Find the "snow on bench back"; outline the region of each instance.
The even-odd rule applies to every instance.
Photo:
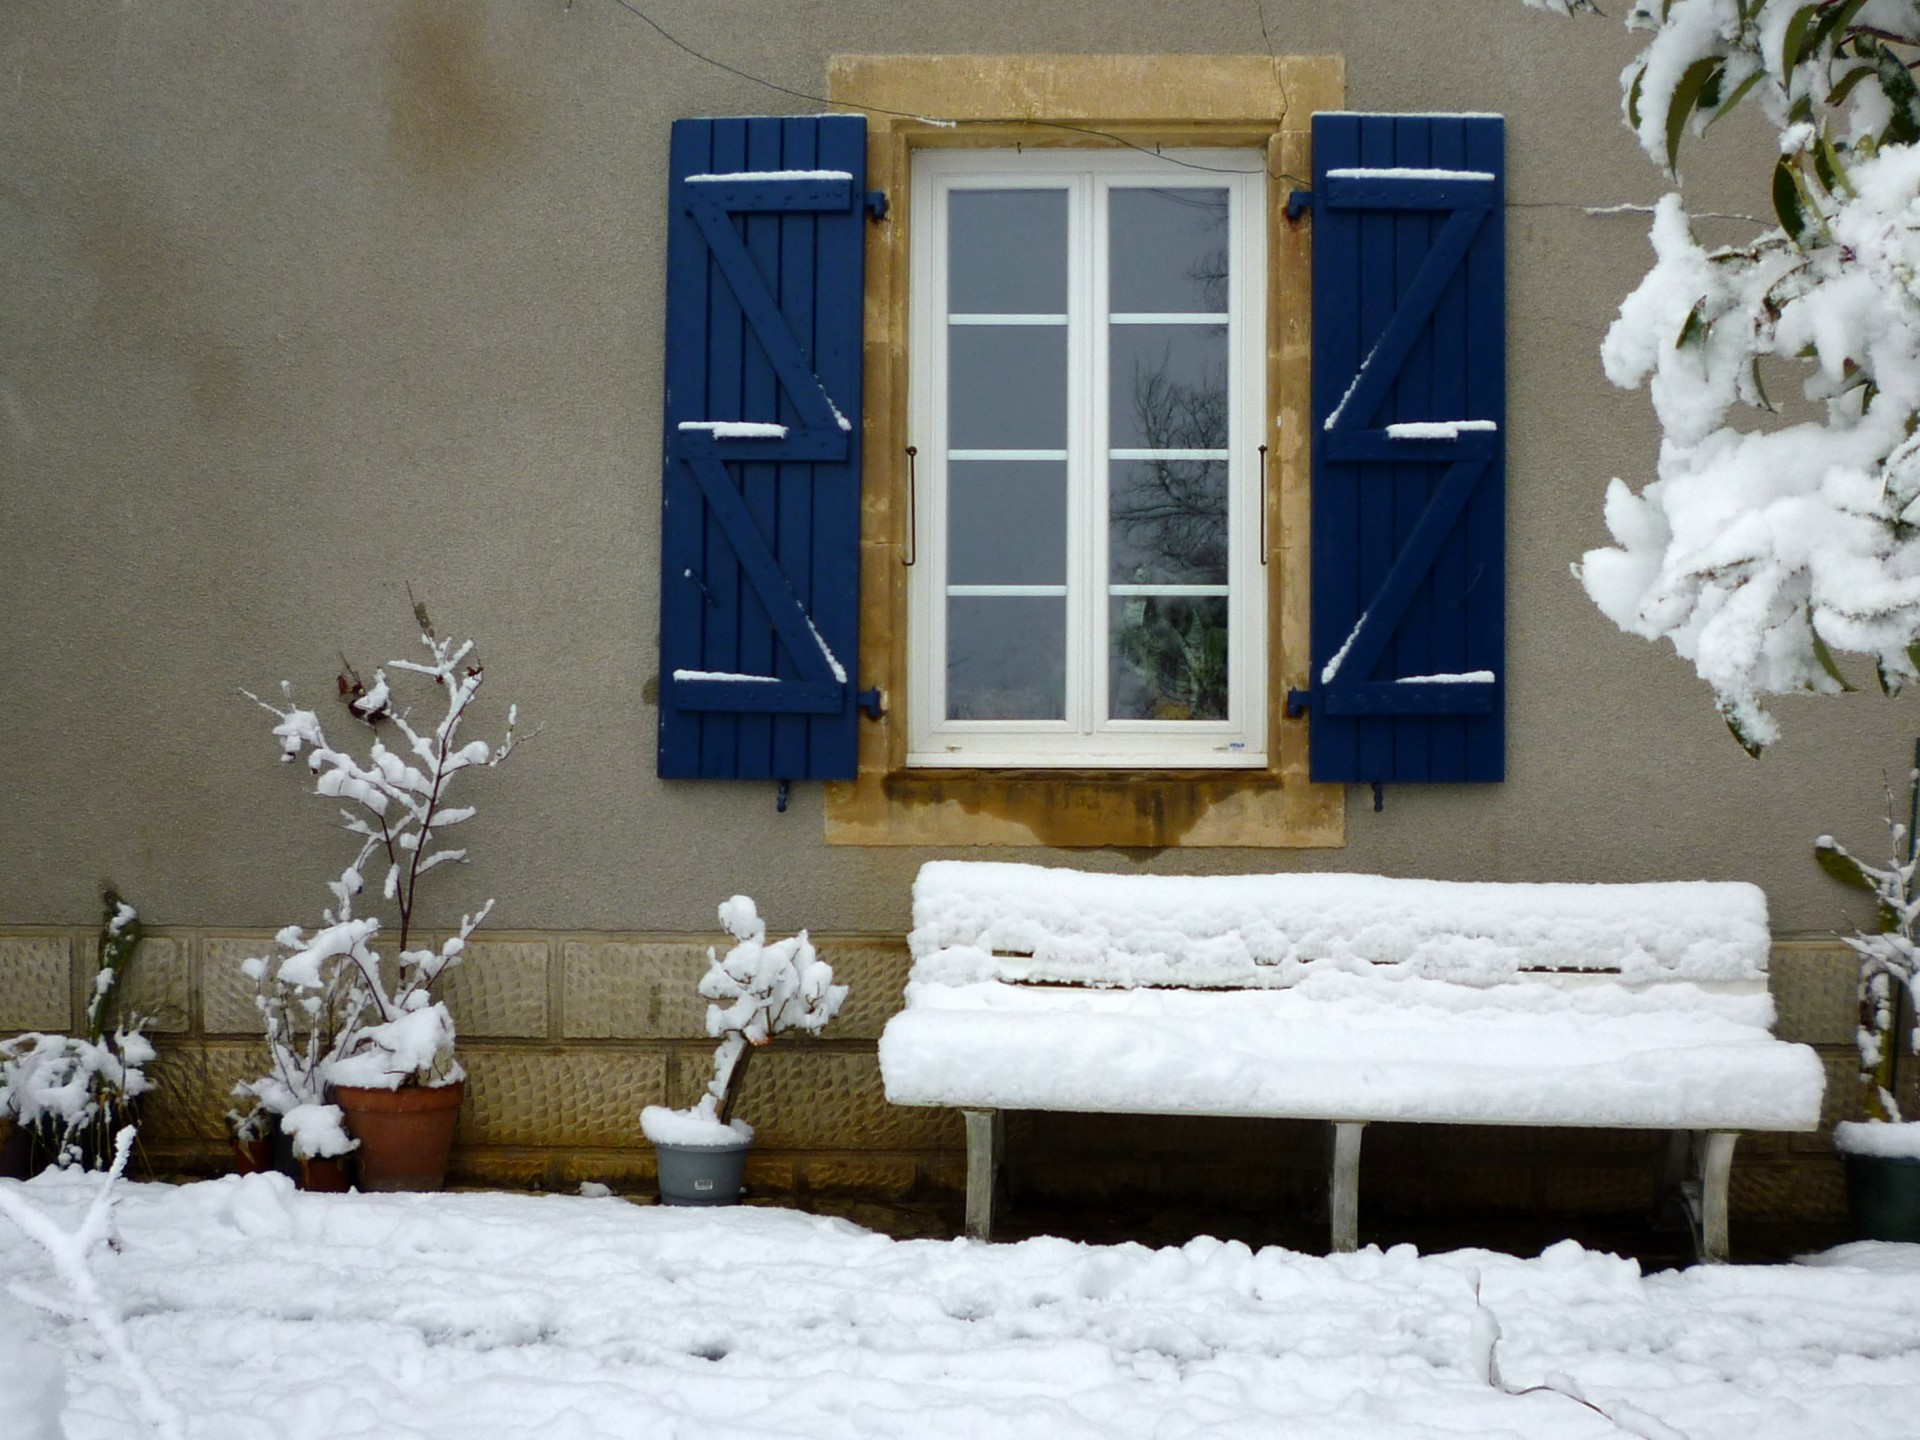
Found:
[[[1104,874],[999,862],[932,862],[923,866],[914,886],[913,981],[954,986],[986,981],[1060,983],[1112,987],[1278,988],[1292,985],[1312,968],[1371,971],[1477,985],[1497,984],[1529,972],[1603,972],[1637,983],[1667,980],[1764,985],[1770,942],[1764,893],[1746,883],[1518,884],[1416,880],[1344,874],[1181,877]]]

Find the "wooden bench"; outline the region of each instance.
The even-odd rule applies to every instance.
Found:
[[[1703,1259],[1727,1258],[1727,1181],[1739,1132],[1814,1130],[1819,1121],[1824,1071],[1811,1048],[1774,1039],[1766,973],[1770,943],[1763,892],[1741,883],[1487,885],[1348,875],[1177,877],[1096,874],[999,862],[933,862],[917,876],[906,1007],[888,1023],[878,1049],[889,1100],[902,1105],[959,1107],[968,1126],[967,1234],[990,1238],[1004,1110],[1268,1117],[1330,1122],[1329,1206],[1333,1249],[1356,1248],[1361,1131],[1370,1122],[1655,1129],[1670,1132],[1665,1180],[1682,1195]]]

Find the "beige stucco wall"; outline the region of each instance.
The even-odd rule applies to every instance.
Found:
[[[771,785],[660,783],[653,773],[664,152],[672,116],[818,109],[692,60],[606,0],[444,5],[323,0],[239,8],[161,0],[121,7],[18,0],[0,10],[0,745],[0,927],[85,925],[108,875],[160,926],[264,929],[314,919],[342,845],[235,690],[289,680],[318,700],[344,651],[363,668],[409,645],[406,584],[484,648],[493,716],[511,697],[539,733],[503,771],[474,780],[473,865],[443,878],[431,924],[490,894],[513,932],[706,932],[718,898],[748,890],[775,927],[897,936],[921,850],[826,847],[818,786],[776,816]],[[1332,868],[1494,879],[1752,878],[1767,887],[1779,933],[1820,934],[1858,913],[1807,859],[1815,832],[1873,838],[1881,770],[1901,770],[1916,711],[1873,694],[1781,706],[1787,737],[1759,763],[1737,750],[1683,663],[1608,626],[1569,578],[1568,563],[1604,537],[1598,502],[1608,476],[1648,477],[1655,444],[1644,397],[1609,390],[1594,354],[1607,318],[1647,262],[1643,220],[1581,209],[1656,197],[1662,186],[1616,121],[1616,74],[1632,48],[1616,19],[1559,22],[1508,0],[1264,0],[1276,50],[1344,55],[1350,108],[1499,110],[1510,118],[1510,778],[1502,787],[1390,789],[1383,814],[1351,796],[1344,851],[1079,853],[1084,864],[1156,869]],[[1252,0],[983,0],[971,5],[657,0],[648,10],[687,42],[785,86],[819,92],[833,53],[991,51],[1263,53]],[[1702,187],[1712,209],[1754,209],[1756,137],[1731,127],[1704,155],[1747,147],[1739,181]]]

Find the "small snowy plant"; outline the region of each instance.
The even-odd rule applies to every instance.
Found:
[[[1890,857],[1884,865],[1868,865],[1827,835],[1815,841],[1817,860],[1830,875],[1875,896],[1881,929],[1842,937],[1858,958],[1860,1019],[1856,1034],[1868,1124],[1843,1123],[1835,1129],[1840,1148],[1858,1153],[1920,1153],[1920,1123],[1902,1123],[1896,1095],[1902,1056],[1920,1054],[1920,1028],[1916,1028],[1916,999],[1920,999],[1920,866],[1916,866],[1916,821],[1920,819],[1920,745],[1916,745],[1915,768],[1909,772],[1906,820],[1895,815],[1893,793],[1887,790]]]
[[[751,1142],[752,1127],[732,1116],[753,1052],[789,1029],[818,1035],[843,1005],[848,987],[833,984],[832,968],[818,958],[805,930],[769,946],[764,925],[751,898],[736,895],[718,907],[718,920],[737,942],[722,958],[709,949],[710,968],[699,984],[699,993],[710,1000],[706,1022],[708,1034],[722,1039],[714,1054],[715,1077],[695,1106],[685,1110],[648,1106],[641,1115],[642,1132],[654,1144],[718,1146]]]
[[[119,987],[142,937],[137,911],[109,887],[105,890],[97,972],[89,997],[85,1035],[27,1033],[0,1043],[0,1114],[10,1114],[25,1128],[36,1132],[58,1165],[103,1164],[110,1158],[112,1137],[130,1120],[135,1099],[149,1088],[144,1069],[156,1055],[142,1031],[142,1017],[125,1015]]]
[[[271,1060],[270,1073],[235,1089],[245,1108],[230,1117],[240,1138],[252,1138],[275,1119],[300,1158],[337,1156],[353,1147],[329,1092],[337,1085],[392,1089],[405,1085],[443,1086],[465,1078],[453,1053],[455,1034],[451,1013],[430,994],[493,906],[490,898],[438,948],[412,948],[420,882],[442,863],[465,861],[466,850],[440,844],[440,833],[473,817],[474,808],[449,804],[449,790],[462,771],[499,765],[513,749],[516,709],[509,706],[505,738],[497,745],[459,737],[484,677],[471,643],[438,638],[423,606],[415,604],[425,661],[391,660],[366,688],[350,665],[339,676],[339,693],[351,716],[370,730],[363,758],[330,742],[316,713],[296,705],[283,681],[284,707],[245,693],[278,719],[272,731],[287,762],[304,758],[318,796],[346,802],[340,811],[346,831],[357,838],[358,852],[329,888],[335,900],[311,934],[296,924],[278,932],[275,954],[250,958],[244,968],[255,982]],[[395,701],[387,672],[423,677],[434,686],[441,707],[429,723]],[[372,874],[379,900],[395,912],[395,954],[390,965],[374,945],[382,921],[355,910]]]

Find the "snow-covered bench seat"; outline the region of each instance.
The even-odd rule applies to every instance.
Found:
[[[1115,876],[1008,863],[930,862],[916,879],[905,1008],[888,1023],[878,1049],[888,1097],[894,1104],[960,1107],[968,1127],[967,1233],[987,1239],[1000,1154],[1000,1111],[1027,1110],[1265,1117],[1329,1121],[1335,1129],[1329,1195],[1334,1249],[1356,1246],[1361,1128],[1369,1121],[1658,1129],[1671,1132],[1667,1179],[1682,1189],[1704,1258],[1727,1256],[1727,1188],[1734,1143],[1741,1131],[1810,1131],[1818,1126],[1824,1072],[1811,1048],[1774,1039],[1766,973],[1770,940],[1763,892],[1743,883],[1488,884],[1309,874],[1218,877]]]

